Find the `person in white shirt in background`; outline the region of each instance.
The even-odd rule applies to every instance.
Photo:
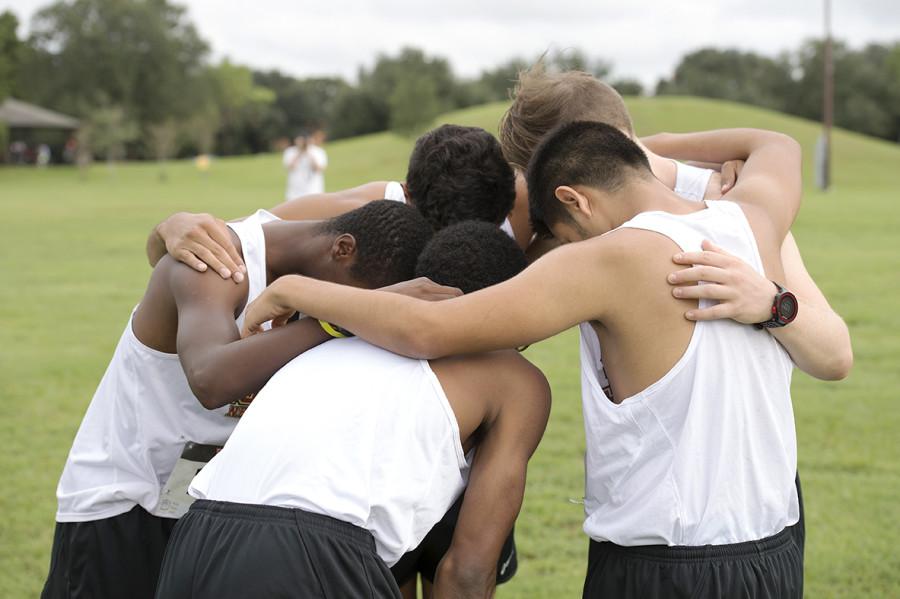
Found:
[[[320,126],[316,126],[309,137],[308,153],[312,159],[313,170],[308,193],[317,194],[325,193],[325,187],[324,172],[328,164],[327,154],[324,149],[326,138],[325,130]]]
[[[316,185],[324,185],[324,177],[317,181],[317,177],[325,168],[324,150],[314,145],[311,137],[307,132],[302,132],[294,138],[294,143],[284,151],[282,160],[284,167],[288,172],[287,185],[285,196],[287,200],[293,199],[314,193],[322,193],[316,191]]]

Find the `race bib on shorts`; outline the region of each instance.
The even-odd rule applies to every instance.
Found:
[[[192,442],[188,442],[185,446],[180,457],[175,466],[161,493],[159,503],[153,513],[159,517],[180,518],[185,514],[195,499],[188,494],[188,488],[191,482],[198,472],[221,450],[222,446],[201,444]]]

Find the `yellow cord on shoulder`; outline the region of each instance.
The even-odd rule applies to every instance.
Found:
[[[324,320],[319,319],[318,321],[322,329],[332,337],[335,338],[345,338],[348,336],[343,333],[335,328],[332,324]]]

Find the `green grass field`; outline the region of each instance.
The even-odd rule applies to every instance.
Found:
[[[0,598],[37,597],[47,571],[55,511],[55,486],[77,427],[133,306],[138,302],[150,271],[143,254],[146,233],[158,221],[177,210],[209,211],[229,219],[280,202],[284,179],[278,155],[216,160],[208,174],[198,173],[190,161],[167,164],[168,181],[161,182],[154,164],[97,165],[83,178],[73,169],[0,168],[0,397],[5,414],[0,420],[0,473]],[[900,211],[894,178],[900,169],[900,147],[853,134],[836,132],[834,188],[828,195],[812,190],[811,155],[818,128],[814,123],[734,104],[675,97],[628,101],[640,134],[734,126],[764,127],[791,134],[803,144],[807,158],[807,194],[794,232],[810,271],[852,330],[856,361],[851,377],[840,383],[823,383],[797,372],[793,386],[808,523],[806,575],[808,597],[900,597],[900,446],[898,442],[900,371]],[[519,575],[497,593],[501,597],[580,597],[588,541],[581,531],[584,439],[582,434],[576,337],[571,331],[533,347],[527,354],[546,372],[554,388],[554,408],[547,433],[532,463],[525,503],[517,531],[520,554]],[[403,179],[411,141],[387,133],[330,144],[329,190],[377,179]],[[504,106],[496,104],[447,115],[441,121],[478,125],[493,131]]]

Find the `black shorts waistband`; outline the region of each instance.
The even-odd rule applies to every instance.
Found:
[[[263,520],[291,525],[300,528],[317,530],[330,535],[337,535],[365,550],[375,553],[376,549],[373,535],[367,530],[329,516],[308,512],[298,508],[236,503],[229,502],[198,499],[191,505],[189,512],[210,514],[214,516],[258,521]]]
[[[674,562],[695,562],[713,559],[739,559],[760,557],[779,552],[790,546],[793,541],[792,527],[787,527],[780,532],[772,536],[758,540],[731,544],[698,546],[694,547],[688,546],[649,545],[645,546],[622,546],[609,542],[599,542],[592,539],[591,543],[592,549],[611,552],[640,559]]]

